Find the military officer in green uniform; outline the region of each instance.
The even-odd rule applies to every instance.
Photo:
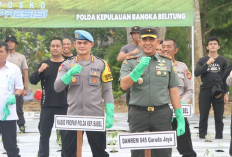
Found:
[[[129,112],[128,116],[129,128],[130,132],[143,132],[148,131],[152,132],[159,131],[167,131],[172,130],[171,120],[172,118],[172,111],[169,106],[170,100],[174,109],[178,124],[177,133],[177,137],[185,133],[185,125],[183,113],[181,107],[180,99],[180,95],[178,89],[179,81],[176,72],[175,68],[173,67],[171,59],[156,53],[157,39],[158,33],[156,29],[157,28],[149,27],[144,28],[140,29],[140,37],[139,44],[143,52],[141,55],[133,57],[124,61],[121,68],[120,73],[120,83],[123,90],[131,88],[131,92],[129,106]],[[153,149],[151,152],[152,157],[171,157],[171,149],[167,148],[168,149]],[[131,150],[131,157],[144,157],[144,150]]]

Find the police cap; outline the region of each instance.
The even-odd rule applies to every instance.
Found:
[[[140,26],[139,28],[139,26],[135,26],[131,28],[131,30],[130,34],[135,33],[139,33]]]
[[[12,41],[16,43],[17,45],[18,43],[16,37],[12,35],[8,35],[6,38],[5,42]]]
[[[82,30],[75,30],[74,34],[75,32],[75,39],[82,40],[89,40],[90,42],[94,42],[94,40],[92,36],[89,32]]]
[[[158,36],[158,32],[156,28],[152,27],[143,27],[145,28],[141,28],[139,32],[140,32],[141,39],[142,38],[148,37],[157,38]]]

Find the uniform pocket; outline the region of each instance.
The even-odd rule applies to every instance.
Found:
[[[155,76],[157,83],[156,81],[156,85],[158,82],[158,85],[167,85],[169,81],[169,76],[170,78],[169,74],[170,76],[170,71],[169,70],[165,70],[161,71],[162,70],[158,70],[156,71],[155,72]]]
[[[182,73],[178,73],[178,76],[180,85],[178,86],[184,87],[184,75]]]
[[[91,69],[89,76],[89,85],[92,86],[99,86],[100,84],[100,73],[97,71],[92,71]]]
[[[73,74],[73,77],[70,83],[70,85],[80,85],[80,75],[79,74],[75,74],[74,76]]]

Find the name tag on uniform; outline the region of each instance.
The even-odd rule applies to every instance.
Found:
[[[181,104],[183,112],[184,117],[192,117],[192,104]],[[173,117],[175,117],[174,109],[173,108],[172,104],[169,104],[170,107],[173,111]]]

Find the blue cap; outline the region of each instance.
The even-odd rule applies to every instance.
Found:
[[[92,36],[89,32],[82,30],[75,30],[74,34],[75,32],[75,39],[82,40],[89,40],[90,42],[94,42],[94,40]]]

